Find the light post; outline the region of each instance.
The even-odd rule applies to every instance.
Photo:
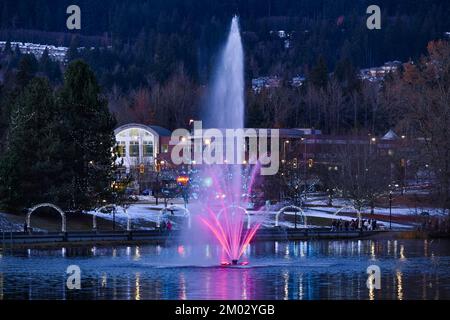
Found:
[[[297,212],[298,212],[296,208],[294,215],[294,229],[297,229]]]
[[[286,149],[286,144],[287,146],[290,142],[291,141],[288,140],[284,141],[283,148],[284,160],[287,160]]]
[[[307,148],[306,141],[306,140],[303,136],[301,139],[302,143],[303,141],[304,147],[304,153],[303,157],[304,161],[304,202],[306,202],[307,183],[307,151],[306,146]]]
[[[392,229],[392,190],[390,190],[389,193],[389,228]]]
[[[116,208],[114,205],[113,210],[113,223],[112,227],[113,231],[115,231],[116,219],[115,221]]]

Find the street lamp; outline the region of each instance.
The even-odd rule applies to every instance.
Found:
[[[285,142],[284,140],[283,149],[283,153],[284,159],[287,159],[286,152],[286,145],[290,143],[289,142],[291,141],[287,140]]]
[[[389,228],[392,229],[392,190],[390,190],[389,193]]]
[[[307,184],[307,146],[305,137],[302,137],[301,140],[303,142],[304,146],[304,153],[303,157],[304,163],[304,201],[306,202]]]

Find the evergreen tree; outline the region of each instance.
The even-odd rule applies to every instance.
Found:
[[[28,84],[35,74],[38,68],[38,63],[34,55],[30,54],[26,54],[20,59],[19,66],[17,74],[17,82],[19,89],[19,90],[24,88]]]
[[[3,52],[7,55],[9,55],[13,53],[11,45],[11,42],[8,40],[5,45]]]
[[[26,87],[15,103],[10,120],[9,143],[6,151],[0,160],[0,196],[4,205],[10,208],[16,209],[30,206],[34,204],[46,201],[58,203],[58,187],[56,182],[61,166],[58,160],[59,154],[59,140],[56,132],[57,114],[54,101],[53,92],[47,80],[42,78],[34,78]]]
[[[312,85],[318,88],[324,88],[327,86],[328,80],[328,70],[326,62],[322,55],[318,59],[316,64],[312,69],[309,76],[309,80]]]
[[[39,68],[40,70],[52,83],[61,79],[61,74],[58,63],[50,59],[48,48],[46,48],[43,53],[40,59],[39,64]]]
[[[111,194],[111,186],[113,171],[113,161],[112,150],[115,144],[114,128],[116,123],[114,117],[108,112],[107,101],[100,97],[100,90],[93,72],[85,62],[77,60],[68,65],[64,78],[64,85],[59,95],[58,102],[61,109],[61,135],[64,147],[62,151],[64,167],[63,179],[64,183],[63,189],[66,206],[76,210],[80,210],[92,208],[100,202],[109,198]]]

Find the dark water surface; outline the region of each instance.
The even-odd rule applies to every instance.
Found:
[[[221,249],[213,245],[186,246],[174,244],[164,246],[154,245],[123,247],[92,247],[43,250],[23,250],[11,252],[3,252],[0,256],[0,299],[199,299],[407,299],[450,299],[450,240],[362,240],[348,241],[337,241],[262,242],[252,244],[246,251],[244,259],[249,261],[249,265],[237,267],[220,267]],[[81,270],[81,290],[69,290],[66,286],[67,275],[66,270],[69,265],[78,265]],[[378,265],[381,271],[381,289],[368,288],[366,282],[368,275],[366,271],[369,265]]]

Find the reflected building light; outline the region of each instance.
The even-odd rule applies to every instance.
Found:
[[[387,255],[390,255],[391,251],[391,242],[389,239],[387,242]]]
[[[186,290],[186,282],[185,278],[184,273],[180,273],[179,279],[180,287],[180,294],[179,299],[181,300],[185,300],[187,299]]]
[[[375,250],[375,244],[372,240],[371,243],[371,260],[375,260],[376,259]]]
[[[161,245],[157,245],[156,247],[156,251],[158,255],[160,255],[162,251],[162,249]]]
[[[401,245],[400,248],[400,259],[402,260],[406,260],[406,258],[404,254],[404,245]]]
[[[138,271],[135,275],[135,300],[141,300],[140,289],[140,274]]]
[[[298,298],[299,300],[303,300],[304,293],[303,290],[303,273],[300,273],[299,275],[298,292]]]
[[[207,244],[205,248],[205,255],[207,258],[211,258],[211,248],[209,244]]]
[[[3,274],[4,273],[0,273],[0,300],[3,300],[4,298],[4,286],[3,281],[4,283]]]
[[[375,300],[374,290],[375,290],[374,286],[372,285],[370,285],[369,288],[369,300],[373,300],[371,301]]]
[[[31,249],[27,249],[27,254],[29,259],[31,256]]]
[[[64,247],[62,248],[61,249],[61,253],[62,257],[65,257],[66,255],[66,248]]]
[[[295,240],[295,242],[293,242],[293,253],[294,257],[297,257],[298,255],[298,244]]]
[[[127,284],[126,282],[126,288],[125,286],[126,290],[125,292],[126,298],[126,300],[130,300],[131,298],[131,285],[130,280],[131,276],[132,275],[128,274],[126,280]]]
[[[358,254],[359,256],[361,253],[361,248],[362,244],[361,240],[358,240],[357,246],[358,250],[357,248]]]
[[[289,296],[289,275],[288,271],[286,271],[283,273],[284,285],[284,295],[283,299],[286,300],[288,300]]]
[[[403,274],[399,271],[396,272],[397,286],[397,299],[399,300],[403,300],[403,285],[402,280]]]
[[[141,257],[140,250],[139,246],[136,246],[135,251],[134,259],[135,261],[140,259]]]
[[[243,274],[243,280],[242,297],[241,295],[242,300],[248,300],[247,291],[247,287],[248,275],[246,271]]]
[[[300,255],[301,257],[305,257],[305,248],[307,244],[304,242],[300,242]]]
[[[426,238],[424,241],[424,256],[427,257],[428,257],[428,242]]]
[[[289,244],[286,244],[285,251],[285,258],[288,258],[290,253],[289,248]]]
[[[94,257],[95,255],[96,257],[96,253],[97,249],[96,246],[93,246],[91,249],[91,251]]]
[[[107,286],[107,277],[106,273],[103,273],[102,277],[101,286],[102,288],[106,288]]]
[[[398,243],[396,239],[394,242],[393,251],[394,249],[394,257],[397,258],[397,245]]]
[[[131,247],[127,246],[126,249],[126,255],[129,256],[131,255]]]
[[[113,282],[112,286],[113,290],[113,300],[117,300],[117,290],[118,286],[117,285],[117,281],[116,276],[113,276]]]
[[[274,250],[275,254],[278,254],[279,249],[279,245],[278,241],[275,241],[274,244]]]
[[[117,251],[115,247],[112,252],[112,256],[115,258],[117,255]]]

